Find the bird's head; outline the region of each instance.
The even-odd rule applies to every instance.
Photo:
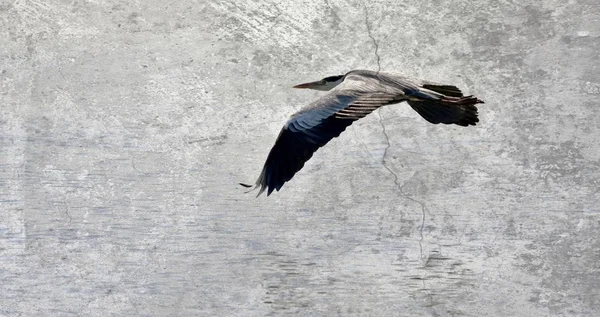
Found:
[[[344,75],[338,75],[336,76],[332,76],[326,77],[318,81],[300,84],[292,87],[294,88],[305,89],[311,89],[315,90],[328,91],[335,87],[339,84],[344,80]]]

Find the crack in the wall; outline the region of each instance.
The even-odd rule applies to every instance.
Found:
[[[69,208],[66,202],[66,198],[63,199],[63,204],[65,208],[65,213],[68,217],[69,218],[69,222],[67,223],[71,224],[72,223],[72,219],[73,219],[70,213]]]
[[[365,23],[367,31],[369,37],[373,42],[375,49],[374,53],[376,57],[378,67],[377,72],[378,73],[380,72],[381,68],[381,58],[378,52],[379,48],[379,44],[375,38],[372,34],[371,26],[369,20],[369,15],[368,10],[366,5],[364,5],[365,17]]]
[[[402,186],[399,182],[399,178],[397,174],[386,164],[386,160],[387,152],[391,145],[381,113],[381,107],[378,111],[379,120],[380,126],[381,124],[383,134],[385,138],[387,145],[382,156],[381,163],[388,172],[394,176],[394,182],[401,194],[407,199],[411,201],[420,205],[422,213],[421,217],[421,224],[419,229],[420,235],[419,245],[420,249],[420,258],[423,259],[423,248],[422,243],[424,239],[424,233],[423,235],[425,221],[426,211],[426,207],[425,203],[410,196],[403,191]]]
[[[433,308],[434,302],[433,297],[431,293],[428,291],[426,290],[428,289],[426,284],[425,282],[425,278],[424,278],[420,281],[422,281],[423,289],[424,292],[427,297],[432,314],[432,316],[436,317],[440,315],[436,312],[434,306]]]
[[[424,239],[424,233],[423,235],[425,221],[426,211],[426,207],[425,203],[410,196],[403,191],[402,186],[399,182],[399,177],[386,163],[387,152],[391,145],[390,141],[381,113],[381,108],[379,108],[377,112],[379,117],[379,122],[382,128],[382,132],[385,138],[387,144],[382,157],[381,162],[382,166],[394,177],[394,182],[398,189],[401,194],[407,199],[420,205],[422,214],[421,215],[421,224],[419,229],[420,235],[419,243],[420,253],[420,259],[424,260],[423,247],[422,243]],[[426,289],[428,289],[425,281],[426,277],[426,271],[424,276],[421,281],[423,286],[423,290],[432,308],[433,316],[439,316],[432,307],[434,302],[432,294]]]
[[[135,171],[139,172],[137,173],[142,173],[136,166],[135,161],[133,156],[131,159],[131,165]]]

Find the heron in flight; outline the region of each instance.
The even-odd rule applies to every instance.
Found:
[[[255,189],[260,188],[258,196],[267,190],[267,197],[275,190],[279,191],[304,165],[312,156],[314,152],[332,139],[339,136],[347,127],[380,107],[405,101],[420,115],[430,123],[456,124],[462,126],[475,125],[478,121],[478,110],[475,105],[484,101],[472,96],[464,96],[460,89],[454,86],[424,81],[387,73],[364,70],[354,70],[342,75],[326,77],[318,81],[296,85],[292,88],[300,88],[329,91],[314,102],[304,107],[290,117],[283,127],[267,158],[261,173],[254,185]],[[244,187],[254,187],[251,185],[240,183]]]

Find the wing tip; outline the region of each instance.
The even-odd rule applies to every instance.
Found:
[[[259,188],[260,186],[260,189],[256,197],[257,198],[264,192],[265,188],[263,184],[259,184],[258,180],[254,185],[247,184],[239,182],[238,184],[246,188],[251,188],[251,189],[244,192],[244,194],[250,193],[251,192]]]
[[[265,177],[265,173],[264,169],[263,171],[257,180],[254,185],[239,182],[238,184],[246,188],[252,188],[249,190],[244,192],[245,194],[253,191],[257,189],[259,189],[258,194],[257,192],[256,198],[257,198],[267,190],[267,196],[269,196],[272,192],[274,188],[274,187],[268,185]]]

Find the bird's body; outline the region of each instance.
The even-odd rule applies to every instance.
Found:
[[[256,188],[260,187],[258,195],[267,190],[267,196],[274,190],[278,190],[298,172],[311,157],[315,151],[332,139],[340,135],[349,125],[380,107],[405,101],[426,120],[432,123],[456,124],[462,126],[475,125],[478,121],[476,104],[484,102],[472,96],[464,96],[457,87],[412,79],[387,73],[364,70],[353,70],[344,75],[327,77],[319,81],[298,85],[293,88],[305,88],[330,91],[317,100],[293,114],[285,124],[268,156],[262,171],[255,184]],[[252,185],[241,184],[247,187]]]

